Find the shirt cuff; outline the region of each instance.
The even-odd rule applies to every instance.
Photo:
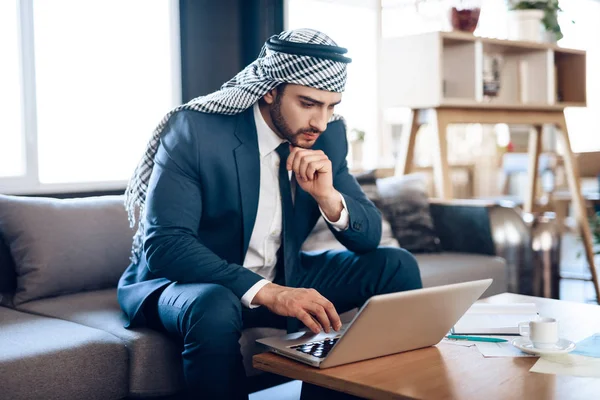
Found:
[[[241,299],[241,303],[246,307],[251,309],[259,307],[259,305],[255,305],[251,304],[252,301],[257,293],[261,289],[266,285],[271,282],[265,279],[262,279],[256,283],[243,295]]]
[[[322,215],[326,222],[333,226],[336,231],[342,231],[347,229],[349,225],[349,215],[347,209],[346,203],[343,195],[340,194],[341,199],[343,206],[340,216],[340,218],[335,222],[330,221],[326,216],[320,206],[319,209]]]

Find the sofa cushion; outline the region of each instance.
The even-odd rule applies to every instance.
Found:
[[[490,212],[493,208],[486,205],[478,205],[467,201],[463,204],[447,203],[442,202],[430,205],[430,209],[432,218],[441,242],[442,251],[458,252],[491,255],[495,255],[495,247],[493,237],[491,230]]]
[[[52,318],[42,317],[6,308],[0,306],[0,398],[13,400],[46,399],[121,399],[127,395],[127,350],[121,341],[112,335],[103,331]]]
[[[10,251],[1,234],[0,235],[0,305],[8,306],[12,306],[12,297],[16,288],[16,275],[14,262],[11,256]]]
[[[127,329],[123,327],[126,321],[117,301],[116,289],[103,290],[79,293],[29,302],[18,306],[20,310],[70,321],[89,327],[100,329],[119,338],[126,347],[129,353],[129,391],[132,396],[148,396],[167,395],[177,392],[182,386],[183,380],[180,351],[177,344],[165,335],[147,328],[133,329]]]
[[[429,287],[490,278],[494,279],[491,285],[481,297],[487,297],[507,291],[507,272],[506,263],[503,258],[492,256],[474,254],[442,252],[433,254],[415,254],[419,266],[424,287]]]
[[[429,207],[429,203],[425,179],[423,174],[410,174],[379,179],[376,181],[379,197],[375,202],[382,213],[390,222],[394,236],[403,248],[413,253],[428,252],[440,252],[440,240],[436,233]]]
[[[133,231],[129,227],[122,196],[108,196],[74,199],[32,198],[0,195],[0,231],[10,249],[15,265],[17,286],[14,298],[15,305],[45,297],[115,286],[129,262]]]

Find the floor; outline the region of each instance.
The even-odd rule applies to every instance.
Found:
[[[297,400],[300,398],[301,386],[302,382],[297,380],[293,381],[250,394],[249,400]]]

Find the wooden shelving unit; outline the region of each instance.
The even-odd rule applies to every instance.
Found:
[[[416,136],[421,125],[430,124],[435,128],[434,143],[432,147],[434,180],[437,194],[442,199],[453,198],[447,154],[446,129],[448,125],[469,123],[492,124],[500,123],[530,125],[535,128],[529,138],[528,186],[523,209],[527,212],[533,212],[537,183],[538,165],[541,152],[542,125],[551,124],[559,128],[557,137],[563,146],[565,170],[573,203],[597,297],[600,305],[600,285],[595,267],[592,238],[582,195],[578,169],[571,149],[564,112],[565,107],[585,107],[587,103],[586,88],[586,51],[562,48],[552,44],[483,38],[460,32],[435,32],[420,35],[382,39],[379,87],[382,108],[407,107],[412,109],[410,129],[401,139],[400,159],[395,172],[400,175],[411,172]],[[500,89],[495,96],[484,96],[484,62],[493,57],[498,60]]]
[[[544,110],[561,110],[567,107],[586,107],[586,51],[562,48],[552,44],[483,38],[460,32],[433,32],[419,35],[384,39],[382,43],[381,91],[383,107],[399,107],[422,108],[451,107]],[[501,55],[503,61],[501,66],[500,91],[496,98],[483,97],[483,57],[492,54]]]

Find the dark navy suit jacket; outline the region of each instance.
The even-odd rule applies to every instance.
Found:
[[[121,277],[118,288],[118,300],[129,320],[128,327],[144,324],[143,304],[150,294],[174,281],[185,283],[216,283],[229,289],[239,298],[262,277],[242,266],[253,229],[258,207],[260,176],[260,156],[252,107],[243,113],[231,116],[190,111],[180,111],[171,116],[161,138],[148,188],[144,218],[145,230],[142,256],[139,262],[130,265]],[[348,171],[346,162],[347,144],[345,128],[342,121],[331,122],[312,148],[324,150],[332,162],[334,187],[344,196],[349,216],[349,228],[340,232],[330,228],[338,240],[350,250],[359,253],[371,251],[377,247],[381,236],[381,214],[373,204],[369,201],[352,175]],[[321,215],[316,200],[297,186],[295,197],[294,235],[298,246],[302,244]],[[294,278],[302,275],[302,266],[298,265],[295,271],[285,270],[286,286],[294,286]]]

